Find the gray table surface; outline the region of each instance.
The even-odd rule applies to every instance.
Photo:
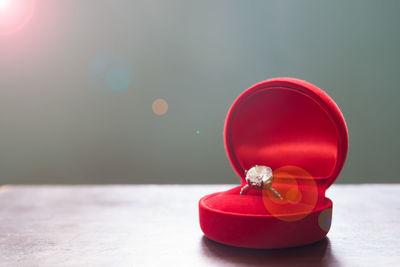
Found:
[[[78,186],[0,186],[0,266],[170,266],[237,266],[241,265],[264,266],[400,266],[400,185],[388,184],[386,185],[335,185],[330,188],[327,195],[333,200],[334,206],[332,227],[327,238],[317,243],[297,248],[273,250],[258,250],[229,247],[212,241],[203,236],[198,221],[198,201],[203,195],[232,188],[234,185],[114,185]]]

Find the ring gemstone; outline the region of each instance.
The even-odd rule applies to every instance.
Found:
[[[251,185],[258,188],[262,189],[263,185],[268,184],[272,184],[273,180],[273,173],[271,168],[266,166],[260,166],[256,165],[248,170],[246,174],[246,182]]]

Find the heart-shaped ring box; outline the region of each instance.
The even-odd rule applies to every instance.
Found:
[[[244,196],[240,194],[240,186],[229,190],[204,196],[199,202],[199,216],[201,229],[207,237],[215,241],[233,246],[253,248],[280,248],[298,246],[315,242],[324,238],[330,229],[332,213],[332,201],[325,196],[325,191],[337,178],[344,164],[348,149],[348,133],[344,118],[337,105],[324,91],[305,81],[292,78],[274,78],[256,84],[245,91],[237,98],[227,114],[224,131],[225,147],[229,160],[245,186],[246,171],[257,164],[271,167],[274,173],[274,180],[272,187],[280,193],[282,200],[271,194],[269,190],[252,190]]]

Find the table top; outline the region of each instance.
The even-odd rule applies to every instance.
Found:
[[[332,227],[326,238],[316,243],[298,248],[267,250],[245,249],[226,246],[207,239],[201,232],[198,219],[198,200],[206,194],[229,189],[234,185],[106,185],[84,186],[0,186],[0,266],[164,266],[168,264],[191,266],[237,266],[242,265],[283,266],[287,265],[306,266],[392,266],[400,261],[400,185],[387,184],[385,185],[334,185],[326,193],[334,202]]]

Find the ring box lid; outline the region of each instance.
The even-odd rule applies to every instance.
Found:
[[[242,93],[233,104],[227,114],[224,130],[224,142],[226,151],[232,166],[242,180],[243,185],[245,181],[245,171],[256,165],[267,165],[273,170],[286,166],[296,166],[305,170],[326,189],[337,179],[346,159],[348,148],[348,131],[343,115],[334,101],[323,91],[316,86],[305,81],[293,78],[273,78],[254,85]]]

